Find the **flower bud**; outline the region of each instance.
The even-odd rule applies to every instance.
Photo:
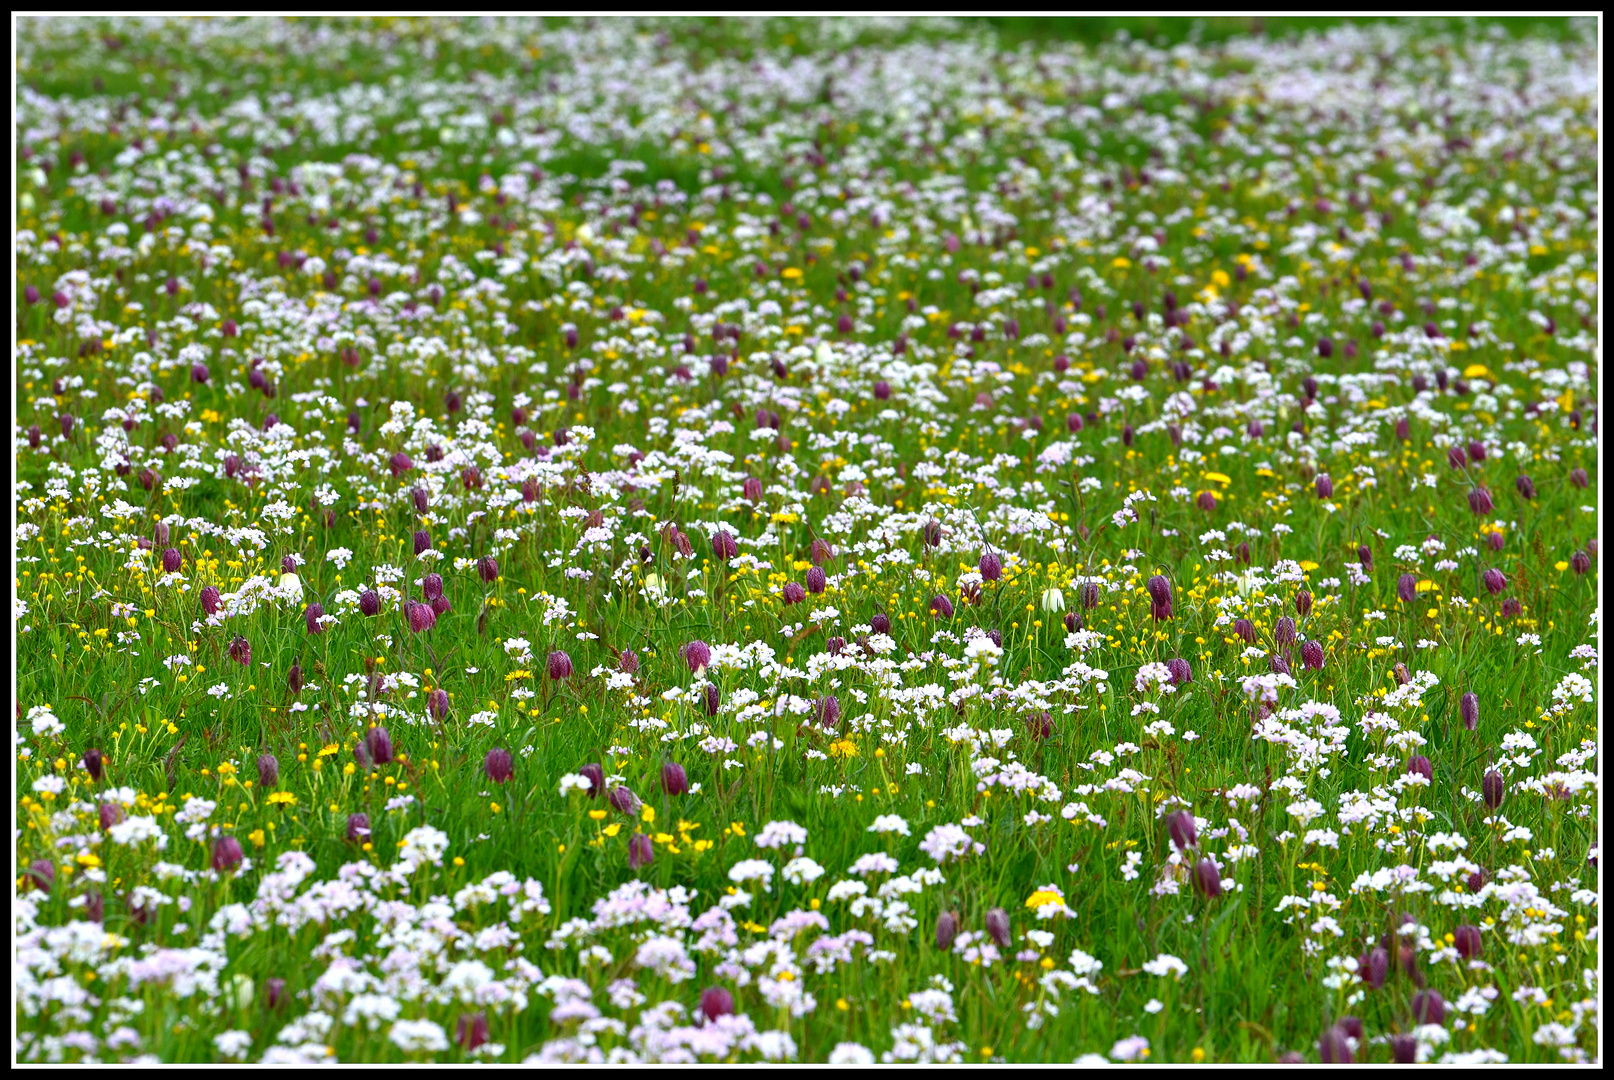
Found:
[[[440,687],[433,690],[427,695],[427,710],[434,720],[440,723],[448,713],[450,704],[447,692]]]
[[[371,762],[377,766],[383,766],[393,761],[393,748],[389,733],[385,727],[376,726],[367,730],[362,741]]]
[[[235,870],[242,864],[244,854],[239,841],[232,836],[224,835],[215,840],[212,853],[212,865],[214,870],[222,873]]]
[[[721,695],[718,687],[713,683],[707,682],[703,691],[703,701],[705,710],[708,715],[716,716],[721,702]]]
[[[1505,780],[1497,770],[1493,769],[1485,774],[1482,781],[1482,797],[1486,805],[1493,810],[1500,806],[1505,796],[1506,788]]]
[[[1295,601],[1296,614],[1303,618],[1309,615],[1312,607],[1313,599],[1309,591],[1303,589],[1296,594]]]
[[[1413,1017],[1418,1024],[1444,1024],[1447,1005],[1440,994],[1433,990],[1423,990],[1413,995],[1411,1003]]]
[[[1479,702],[1476,694],[1472,692],[1466,692],[1460,700],[1460,712],[1463,723],[1466,729],[1472,731],[1476,729],[1479,716]]]
[[[1360,545],[1357,550],[1358,559],[1364,571],[1370,574],[1373,572],[1373,564],[1372,553],[1369,547],[1365,545]]]
[[[733,1015],[735,1011],[735,1004],[733,996],[727,989],[720,987],[709,987],[700,994],[699,1009],[708,1022],[717,1020],[720,1016]]]
[[[504,783],[513,778],[513,759],[511,753],[500,746],[489,750],[484,760],[484,771],[487,777],[494,783]]]
[[[1583,575],[1589,571],[1591,564],[1590,558],[1586,551],[1582,550],[1577,550],[1571,557],[1570,561],[1571,567],[1577,575]]]
[[[1364,981],[1375,989],[1382,989],[1389,972],[1389,957],[1388,950],[1381,946],[1376,946],[1361,960],[1359,973]]]
[[[602,767],[597,763],[588,763],[579,770],[579,774],[588,780],[590,785],[590,797],[595,798],[600,795],[604,787],[605,779]]]
[[[1319,499],[1331,499],[1334,495],[1334,485],[1329,474],[1319,474],[1316,480],[1316,493]]]
[[[1417,579],[1412,573],[1402,574],[1398,581],[1397,592],[1402,602],[1411,603],[1416,599],[1417,591]]]
[[[467,1052],[475,1050],[489,1041],[489,1027],[485,1012],[479,1012],[474,1014],[461,1015],[458,1020],[456,1031],[456,1043]]]
[[[1219,869],[1208,857],[1200,860],[1195,866],[1192,873],[1195,890],[1208,899],[1215,899],[1223,893]]]
[[[668,795],[683,795],[689,793],[689,784],[684,767],[676,763],[668,762],[663,765],[661,771],[661,783],[663,791]]]
[[[103,772],[103,753],[98,749],[93,747],[86,750],[82,757],[82,762],[85,769],[89,774],[92,781],[98,783],[102,780]]]
[[[1165,821],[1168,834],[1173,844],[1181,851],[1197,845],[1197,832],[1194,816],[1186,810],[1178,810],[1166,816]]]
[[[434,601],[444,595],[444,583],[441,575],[434,573],[427,573],[422,580],[422,590],[424,598],[428,601]]]
[[[1483,953],[1483,946],[1481,936],[1481,932],[1478,927],[1470,924],[1460,924],[1453,931],[1453,945],[1461,957],[1466,960],[1470,960],[1480,957]]]
[[[1355,1056],[1349,1045],[1348,1038],[1344,1031],[1336,1025],[1327,1029],[1319,1039],[1317,1046],[1320,1061],[1325,1064],[1343,1064],[1356,1062]]]

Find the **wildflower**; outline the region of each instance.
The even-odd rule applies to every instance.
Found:
[[[32,862],[24,876],[26,885],[47,894],[51,893],[56,875],[54,864],[49,859],[40,859]]]
[[[699,674],[711,664],[711,650],[708,644],[703,641],[697,639],[691,641],[682,647],[681,654],[692,674]]]
[[[225,835],[217,838],[214,843],[212,854],[212,865],[215,871],[224,872],[235,870],[241,865],[244,855],[239,841],[232,836]]]
[[[467,1052],[473,1051],[489,1041],[489,1027],[485,1012],[459,1016],[456,1028],[456,1043]]]
[[[1460,715],[1466,729],[1472,731],[1476,729],[1479,716],[1479,702],[1476,694],[1470,691],[1465,693],[1460,700]]]
[[[1373,571],[1373,562],[1372,553],[1368,546],[1364,545],[1360,545],[1357,550],[1358,559],[1363,570],[1370,575]]]
[[[807,571],[805,577],[805,583],[808,592],[817,595],[823,593],[827,584],[827,577],[824,571],[818,566],[812,566]]]
[[[288,672],[287,683],[289,691],[295,695],[301,692],[304,684],[303,672],[298,662],[294,662]]]
[[[954,607],[945,595],[938,594],[930,600],[930,609],[933,614],[944,619],[950,619],[954,613]]]
[[[891,630],[891,625],[889,617],[883,613],[878,612],[872,616],[869,624],[871,633],[877,634],[888,635]]]
[[[1002,572],[1002,562],[995,553],[987,552],[980,557],[979,564],[979,571],[982,578],[988,581],[996,581],[1000,579]]]
[[[716,1021],[720,1017],[735,1014],[735,1004],[733,996],[727,989],[720,987],[709,987],[702,992],[699,1003],[699,1009],[708,1022]]]
[[[1191,847],[1197,846],[1197,832],[1194,816],[1186,811],[1180,810],[1167,815],[1165,819],[1168,834],[1173,844],[1181,851]]]
[[[631,649],[623,649],[618,658],[618,666],[622,672],[632,675],[638,672],[640,664],[637,654]]]
[[[958,931],[959,921],[957,913],[949,911],[944,911],[938,916],[935,927],[935,940],[937,948],[945,952],[950,950]]]
[[[1415,576],[1409,573],[1401,575],[1398,581],[1397,589],[1400,599],[1404,602],[1411,603],[1416,599],[1417,591],[1417,580]]]
[[[605,778],[601,765],[597,763],[590,763],[583,766],[577,773],[588,780],[590,797],[598,797],[604,788]]]
[[[260,787],[266,789],[275,787],[279,779],[279,763],[274,754],[266,752],[259,756],[256,762]]]
[[[1571,567],[1577,575],[1583,575],[1589,571],[1591,564],[1590,556],[1583,550],[1577,550],[1571,557],[1570,561]]]
[[[1331,499],[1334,495],[1334,486],[1333,482],[1328,474],[1324,473],[1318,475],[1316,479],[1316,494],[1319,499]]]
[[[393,748],[389,733],[385,727],[377,726],[367,730],[361,742],[373,764],[377,766],[383,766],[393,761]]]
[[[1414,1020],[1420,1024],[1444,1024],[1446,1008],[1445,1001],[1439,993],[1433,990],[1423,990],[1414,994],[1411,1001],[1411,1009]]]
[[[1312,595],[1309,591],[1302,589],[1295,596],[1295,604],[1296,614],[1302,618],[1308,616],[1311,610],[1313,601]]]
[[[438,688],[430,692],[427,697],[427,710],[434,720],[441,722],[447,714],[450,706],[449,697],[445,690]]]
[[[97,783],[101,781],[103,773],[103,756],[100,750],[92,747],[86,750],[82,756],[83,767],[89,774],[92,781]]]
[[[1046,710],[1040,710],[1027,718],[1027,730],[1033,738],[1040,740],[1048,740],[1054,732],[1054,726],[1051,714]]]
[[[1309,670],[1321,670],[1324,665],[1324,649],[1321,643],[1312,638],[1301,645],[1301,655],[1303,666]]]
[[[1374,946],[1359,962],[1359,972],[1363,981],[1376,989],[1382,989],[1388,974],[1389,966],[1389,953],[1383,946]]]
[[[833,729],[838,725],[841,715],[841,707],[838,697],[834,695],[827,695],[814,703],[814,712],[817,722],[826,729]]]
[[[794,582],[788,582],[783,587],[781,595],[784,605],[791,605],[804,602],[806,598],[806,591],[800,583]]]
[[[100,827],[103,831],[109,831],[115,825],[122,823],[125,817],[123,808],[115,803],[106,802],[100,804],[98,808],[98,820]]]
[[[929,547],[939,547],[942,537],[941,523],[933,519],[925,524],[922,531],[925,545]]]
[[[1326,1064],[1335,1064],[1354,1063],[1356,1059],[1345,1032],[1337,1025],[1328,1028],[1318,1040],[1317,1048],[1320,1061]]]
[[[205,614],[212,615],[217,613],[221,605],[222,600],[220,590],[214,586],[204,586],[200,593],[200,602]]]
[[[287,999],[285,978],[272,977],[265,980],[265,1007],[271,1011],[277,1010]]]
[[[345,828],[345,837],[348,842],[361,844],[367,842],[371,834],[370,820],[367,813],[358,812],[349,815]]]
[[[641,804],[640,800],[628,788],[619,785],[611,790],[608,797],[609,804],[615,809],[630,816],[637,813]]]
[[[630,869],[637,869],[642,866],[650,864],[654,858],[654,851],[651,837],[643,833],[635,833],[629,840],[628,847],[629,863]]]
[[[1423,755],[1414,755],[1407,760],[1404,767],[1404,772],[1409,775],[1419,775],[1428,781],[1432,781],[1432,765],[1429,758]]]
[[[713,535],[711,543],[714,555],[719,559],[725,562],[735,557],[738,553],[738,546],[734,537],[724,530],[719,530]]]
[[[689,793],[689,784],[685,769],[679,764],[668,762],[663,764],[661,771],[661,785],[664,792],[669,795],[681,795]]]
[[[1506,782],[1499,771],[1492,769],[1485,774],[1482,781],[1482,797],[1486,805],[1493,810],[1500,806],[1505,796],[1506,788]]]
[[[252,653],[250,643],[243,637],[237,634],[232,640],[228,648],[228,654],[232,660],[243,666],[250,666]]]
[[[1213,900],[1222,894],[1220,872],[1215,863],[1208,858],[1200,860],[1195,866],[1192,873],[1195,888],[1202,896]]]
[[[1466,960],[1476,959],[1483,955],[1483,947],[1480,928],[1471,924],[1460,924],[1453,930],[1453,944],[1460,956]]]
[[[1488,591],[1494,596],[1505,590],[1508,584],[1506,576],[1499,570],[1495,568],[1489,568],[1483,575],[1483,582]]]
[[[513,776],[513,758],[509,751],[501,747],[496,747],[489,750],[484,761],[484,773],[494,783],[507,783]]]
[[[987,931],[995,943],[1001,948],[1007,948],[1011,945],[1010,922],[1008,914],[1003,908],[995,907],[988,910],[985,920]]]
[[[565,651],[557,650],[549,652],[547,660],[547,673],[550,680],[561,681],[570,677],[573,673],[573,665],[570,657]]]
[[[359,610],[367,617],[372,617],[378,614],[380,610],[380,597],[374,590],[366,589],[359,597]]]
[[[305,623],[310,634],[320,634],[324,628],[321,620],[325,613],[322,605],[317,601],[309,604],[305,610]]]
[[[1168,660],[1166,664],[1173,685],[1179,686],[1193,682],[1191,666],[1187,660],[1179,657]]]
[[[1156,621],[1172,618],[1172,592],[1170,584],[1163,575],[1155,575],[1147,581],[1147,590],[1151,598],[1151,613]]]

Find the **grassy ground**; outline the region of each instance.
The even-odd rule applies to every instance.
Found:
[[[21,21],[15,354],[18,1058],[54,1061],[752,1060],[1587,1061],[1597,1049],[1598,394],[1596,45],[1586,25],[1558,20],[1336,25],[1336,20],[1044,20],[970,22]]]

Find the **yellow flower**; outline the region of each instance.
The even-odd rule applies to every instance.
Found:
[[[1056,890],[1048,889],[1040,889],[1030,895],[1024,904],[1028,909],[1035,910],[1049,904],[1064,904],[1063,895]]]
[[[270,794],[267,801],[271,806],[276,804],[290,806],[295,805],[296,801],[296,796],[290,792],[281,791]]]

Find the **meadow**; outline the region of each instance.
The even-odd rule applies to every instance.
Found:
[[[1596,25],[1364,24],[1282,33],[1074,39],[962,21],[19,19],[14,368],[15,1059],[25,1062],[1591,1062],[1599,1059],[1599,63]]]

